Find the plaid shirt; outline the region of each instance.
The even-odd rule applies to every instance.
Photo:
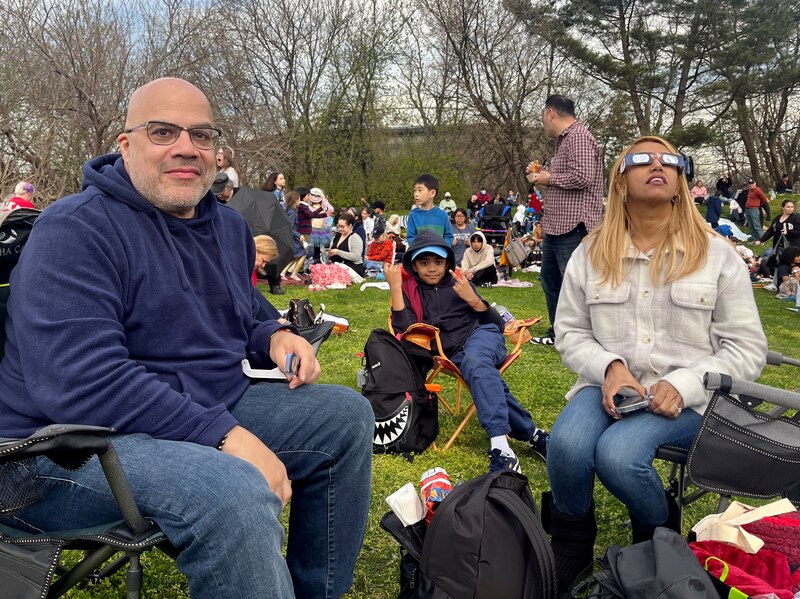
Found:
[[[583,221],[588,233],[599,223],[602,216],[603,194],[603,163],[599,148],[594,138],[585,126],[576,120],[556,138],[555,153],[549,169],[550,177],[549,185],[545,188],[543,206],[543,232],[548,235],[561,235],[569,232]]]

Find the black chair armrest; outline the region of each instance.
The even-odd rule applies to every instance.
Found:
[[[97,455],[109,485],[126,523],[134,533],[138,533],[151,526],[142,516],[136,504],[118,457],[108,436],[116,433],[115,429],[88,425],[70,425],[54,424],[42,428],[25,439],[0,439],[0,465],[12,462],[17,462],[39,456],[45,456],[63,468],[74,470],[82,467],[93,455]]]
[[[18,439],[0,438],[0,463],[15,461],[40,455],[45,455],[63,467],[70,469],[79,468],[92,455],[106,453],[108,446],[108,436],[116,432],[113,428],[85,425],[70,425],[54,424],[42,428],[26,438]]]
[[[686,465],[688,458],[689,451],[683,448],[666,445],[662,445],[657,449],[656,458],[672,462],[679,464]]]

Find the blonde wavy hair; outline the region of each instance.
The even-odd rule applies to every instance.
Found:
[[[274,259],[277,256],[278,252],[276,244],[273,238],[267,235],[259,235],[254,237],[254,241],[257,252],[269,256],[270,260]]]
[[[624,259],[636,233],[628,211],[626,174],[618,172],[625,156],[638,144],[652,141],[663,146],[667,152],[678,154],[677,149],[667,141],[657,136],[642,136],[625,148],[615,161],[611,169],[606,213],[602,222],[586,239],[591,242],[588,249],[588,256],[601,277],[600,284],[610,283],[614,287],[619,286],[630,270],[632,263]],[[654,249],[651,265],[651,280],[657,285],[673,282],[701,268],[707,260],[710,229],[694,205],[685,177],[679,174],[677,195],[673,199],[672,211],[666,225],[665,233]]]

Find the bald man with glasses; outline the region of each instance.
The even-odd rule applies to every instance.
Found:
[[[187,577],[192,598],[240,598],[339,597],[347,591],[366,527],[370,490],[373,415],[366,400],[350,388],[314,384],[321,372],[312,348],[289,325],[256,319],[258,307],[250,277],[255,259],[254,239],[240,214],[220,204],[209,190],[215,175],[215,151],[221,137],[205,94],[185,80],[166,78],[143,85],[130,98],[124,132],[118,138],[121,154],[101,156],[85,164],[83,191],[52,204],[39,218],[13,275],[9,309],[9,339],[0,369],[0,437],[24,437],[51,423],[90,424],[116,428],[112,441],[143,514],[157,523],[180,552],[176,565]],[[96,459],[77,472],[66,471],[44,459],[39,465],[45,491],[45,500],[15,516],[13,525],[48,531],[84,527],[120,518]],[[300,359],[296,376],[286,372],[288,382],[251,385],[241,366],[243,358],[283,370],[290,353]],[[286,558],[282,554],[284,531],[279,515],[292,498]]]

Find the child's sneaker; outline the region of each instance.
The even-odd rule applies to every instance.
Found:
[[[546,462],[547,458],[547,450],[546,443],[550,436],[548,432],[542,429],[536,428],[533,435],[529,441],[527,442],[530,449],[544,461]]]
[[[501,450],[496,448],[487,452],[490,456],[489,463],[489,469],[490,473],[505,469],[511,470],[520,474],[522,473],[518,458],[515,456],[510,456]]]

